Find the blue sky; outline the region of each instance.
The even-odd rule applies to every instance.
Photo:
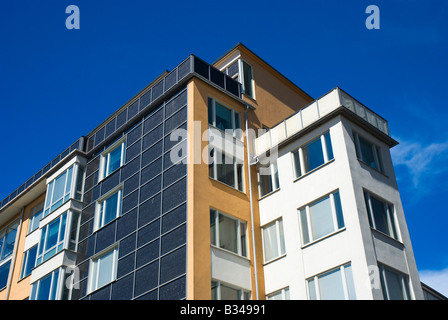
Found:
[[[417,1],[413,0],[263,1],[187,1],[47,0],[0,0],[0,130],[2,150],[0,160],[0,200],[6,196],[82,135],[87,134],[118,108],[166,69],[171,69],[192,53],[209,62],[214,61],[238,42],[243,43],[316,99],[337,85],[388,120],[392,136],[401,143],[391,151],[418,268],[423,281],[448,296],[448,209],[443,200],[448,193],[448,133],[446,129],[448,117],[448,30],[446,26],[448,3],[444,0]],[[80,8],[80,30],[69,30],[65,28],[66,7],[73,4]],[[380,10],[380,30],[368,30],[365,25],[367,5],[376,4]]]

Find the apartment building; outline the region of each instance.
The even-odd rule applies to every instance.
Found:
[[[170,72],[165,72],[107,118],[94,130],[80,138],[0,202],[0,299],[23,300],[208,299],[323,299],[327,298],[368,299],[422,299],[423,296],[388,149],[398,143],[389,136],[387,122],[338,88],[315,100],[242,44],[238,44],[211,65],[192,54]]]

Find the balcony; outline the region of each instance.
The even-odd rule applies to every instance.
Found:
[[[258,156],[281,144],[297,134],[309,128],[319,120],[324,118],[333,112],[341,108],[345,108],[349,113],[363,121],[372,128],[377,130],[388,137],[390,137],[389,127],[387,121],[359,102],[340,88],[337,87],[311,103],[296,113],[270,129],[265,133],[255,139],[255,154]]]

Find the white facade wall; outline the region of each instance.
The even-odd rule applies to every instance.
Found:
[[[383,163],[387,176],[363,164],[357,159],[353,141],[352,126],[359,133],[369,138],[373,137],[339,114],[319,127],[299,137],[285,146],[280,148],[277,162],[278,166],[280,189],[259,200],[260,216],[262,226],[281,218],[283,222],[286,254],[264,265],[266,295],[289,286],[290,299],[308,299],[307,279],[316,275],[347,263],[351,264],[357,299],[383,299],[380,283],[373,291],[369,275],[369,266],[377,264],[377,260],[410,276],[412,284],[411,289],[417,299],[423,298],[411,246],[390,156],[389,147],[379,140],[373,140],[381,149]],[[315,242],[303,245],[301,238],[298,209],[336,190],[339,190],[345,227]],[[330,131],[334,159],[299,178],[295,179],[292,151],[327,131]],[[393,203],[398,221],[402,243],[370,229],[365,202],[363,188]]]

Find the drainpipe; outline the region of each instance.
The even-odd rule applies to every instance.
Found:
[[[17,230],[14,248],[9,274],[9,278],[8,280],[6,296],[5,300],[9,300],[9,297],[11,285],[12,280],[15,266],[15,261],[17,253],[19,243],[18,243],[20,238],[21,228],[23,217],[24,211],[24,207],[22,207],[20,220],[18,225]]]
[[[246,142],[247,146],[247,154],[248,168],[249,190],[250,201],[251,219],[252,242],[254,255],[254,268],[255,284],[256,296],[256,300],[259,300],[258,278],[257,265],[256,249],[255,242],[254,214],[253,205],[252,185],[251,180],[251,169],[249,144],[248,123],[248,112],[249,106],[246,106],[245,115]]]

